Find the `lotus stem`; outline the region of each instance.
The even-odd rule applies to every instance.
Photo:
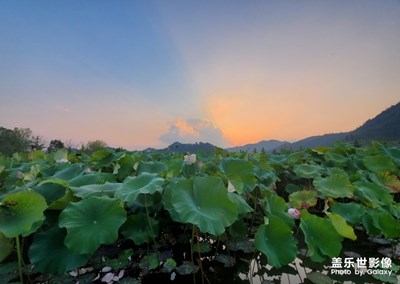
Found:
[[[190,243],[191,247],[190,246],[191,253],[190,251],[191,257],[191,261],[192,265],[194,265],[193,250],[193,246],[195,234],[195,226],[193,223],[192,229],[191,244]],[[193,283],[195,284],[196,282],[196,278],[194,273],[192,270],[193,278]]]
[[[151,222],[150,218],[149,213],[147,202],[147,194],[144,194],[144,198],[145,204],[146,214],[149,226],[150,232],[153,239],[154,237],[154,233]]]
[[[23,283],[23,258],[21,250],[21,245],[19,240],[19,236],[16,236],[16,245],[17,251],[18,263],[18,267],[19,275],[21,283]]]

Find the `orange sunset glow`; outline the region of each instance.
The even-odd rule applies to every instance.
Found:
[[[209,142],[221,147],[236,146],[271,139],[293,141],[315,135],[352,130],[399,100],[400,40],[397,35],[400,28],[400,3],[396,1],[361,1],[205,1],[201,3],[188,3],[177,1],[122,2],[116,5],[110,3],[90,1],[83,5],[60,1],[48,5],[26,1],[1,1],[0,6],[0,73],[0,126],[9,128],[26,127],[46,140],[57,139],[70,142],[77,147],[91,140],[102,139],[110,146],[131,149],[144,149],[148,147],[165,147],[176,141],[188,143]]]

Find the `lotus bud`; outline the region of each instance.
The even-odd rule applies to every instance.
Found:
[[[289,207],[288,212],[293,218],[298,219],[299,219],[301,214],[299,210],[295,208],[290,208]]]

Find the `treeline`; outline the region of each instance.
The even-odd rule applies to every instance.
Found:
[[[47,152],[54,152],[60,149],[65,148],[69,148],[71,151],[72,145],[65,145],[71,143],[65,143],[58,139],[51,140],[47,146],[47,144],[42,137],[33,135],[31,129],[27,128],[20,128],[8,129],[0,126],[0,154],[10,156],[18,152],[26,152],[34,150],[39,150]],[[91,152],[108,147],[108,145],[104,141],[98,140],[93,141],[89,141],[86,145],[82,145],[79,150],[86,152]]]

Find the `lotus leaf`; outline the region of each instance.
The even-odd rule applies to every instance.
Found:
[[[259,227],[255,236],[255,245],[258,250],[262,252],[266,255],[268,259],[268,263],[272,266],[278,268],[288,264],[293,261],[296,257],[297,253],[297,247],[290,226],[286,224],[286,222],[280,218],[273,215],[268,216],[268,224],[263,224]]]
[[[352,197],[354,192],[355,188],[351,183],[349,179],[346,175],[339,174],[335,174],[325,178],[319,177],[314,179],[313,183],[316,189],[325,196],[335,198],[348,197]]]
[[[348,162],[348,158],[343,155],[337,153],[331,152],[327,152],[325,155],[325,156],[328,161],[332,161],[335,165],[341,166]]]
[[[65,180],[67,181],[77,177],[83,174],[85,169],[83,164],[74,164],[62,163],[57,165],[57,171],[50,177],[53,178],[58,179]]]
[[[241,194],[245,192],[250,192],[254,189],[256,182],[255,171],[254,167],[250,162],[243,159],[231,158],[224,158],[221,162],[221,169],[226,175],[228,179],[232,184],[237,192]]]
[[[79,254],[89,254],[94,252],[102,244],[106,244],[115,241],[118,237],[118,230],[122,224],[126,221],[126,212],[119,201],[105,196],[101,197],[93,196],[78,202],[71,203],[61,212],[59,220],[59,226],[66,228],[68,233],[65,239],[65,245],[72,251]]]
[[[140,175],[133,177],[127,177],[124,181],[120,190],[115,195],[125,201],[130,203],[135,201],[140,194],[153,194],[161,189],[161,188],[164,183],[164,179],[160,177],[155,174],[144,173]]]
[[[72,187],[79,187],[92,184],[103,184],[108,181],[109,182],[115,182],[115,178],[112,174],[108,173],[91,172],[91,173],[78,176],[70,180],[69,181],[69,185]]]
[[[238,213],[235,203],[230,200],[227,190],[220,178],[211,176],[206,176],[202,177],[194,177],[193,180],[189,179],[181,179],[171,185],[169,189],[170,199],[170,204],[166,207],[170,212],[172,217],[176,214],[180,220],[185,223],[190,223],[198,226],[201,232],[206,232],[217,236],[223,233],[226,227],[232,224],[237,219]]]
[[[366,156],[363,160],[363,162],[367,169],[373,172],[380,172],[393,171],[397,168],[396,167],[392,160],[389,156],[382,154],[378,154],[380,155]]]
[[[311,179],[317,177],[321,175],[323,171],[323,169],[321,166],[308,164],[299,164],[301,165],[297,165],[294,167],[294,171],[296,175],[302,178]]]
[[[362,217],[366,212],[366,207],[361,204],[353,202],[348,203],[344,203],[336,202],[330,208],[331,212],[337,214],[341,216],[348,222],[356,226],[360,223]]]
[[[43,212],[47,209],[47,204],[43,196],[33,191],[21,191],[7,195],[6,195],[1,203],[0,212],[0,232],[4,233],[5,236],[11,238],[26,233],[30,231],[34,223],[45,219]]]
[[[379,184],[368,181],[364,179],[353,183],[356,187],[355,195],[363,201],[367,203],[374,208],[391,204],[393,201],[393,197],[390,193],[390,189],[387,188]]]
[[[342,238],[336,231],[332,224],[328,219],[322,218],[312,214],[308,213],[307,210],[301,210],[301,218],[300,227],[303,232],[305,237],[305,241],[308,246],[310,255],[312,260],[318,262],[322,262],[325,258],[327,256],[331,258],[333,257],[337,257],[340,253],[342,246],[341,242]]]
[[[156,161],[152,161],[148,162],[140,161],[140,162],[137,168],[137,174],[139,175],[144,173],[157,174],[163,173],[167,171],[167,168],[165,164],[161,162]]]
[[[232,192],[228,192],[228,196],[231,201],[235,204],[238,212],[238,214],[243,214],[252,212],[253,210],[247,203],[243,198],[242,196],[236,193]]]
[[[135,244],[140,245],[144,243],[147,243],[154,239],[158,234],[158,228],[159,230],[158,224],[156,220],[150,217],[151,228],[149,227],[149,223],[146,215],[138,214],[136,215],[132,215],[128,216],[127,220],[121,228],[121,233],[127,238],[133,240]]]
[[[107,182],[104,184],[91,184],[78,187],[71,187],[71,189],[75,196],[82,198],[86,198],[90,196],[101,196],[106,195],[110,197],[113,197],[115,193],[116,192],[122,187],[121,183],[113,183]]]
[[[284,199],[279,196],[276,194],[272,194],[266,198],[265,199],[265,211],[268,215],[271,214],[276,216],[280,218],[286,222],[290,227],[294,227],[294,219],[287,213],[288,207]]]
[[[327,215],[336,231],[342,236],[348,238],[352,240],[356,240],[357,238],[352,227],[347,224],[345,219],[339,215],[327,212],[326,215]]]
[[[317,192],[314,190],[301,190],[303,191],[298,191],[290,194],[289,197],[289,201],[292,206],[292,207],[300,209],[307,209],[316,205],[317,203]]]
[[[43,273],[61,273],[61,274],[81,266],[85,265],[89,258],[89,255],[76,254],[70,251],[64,244],[64,239],[66,235],[66,230],[55,226],[44,232],[36,234],[30,247],[28,252],[31,263],[35,265],[36,270]]]
[[[40,194],[44,197],[45,197],[47,204],[51,204],[57,200],[63,197],[66,193],[66,188],[60,184],[54,183],[48,182],[50,183],[45,183],[43,184],[41,183],[33,188],[34,191]]]
[[[13,242],[11,238],[7,238],[4,234],[0,232],[0,263],[5,259],[7,258],[9,254],[13,251]]]
[[[387,211],[382,208],[379,208],[375,209],[371,209],[367,211],[367,214],[372,217],[374,227],[380,230],[381,233],[387,238],[396,238],[400,237],[400,225],[399,220],[395,218]]]
[[[388,172],[381,172],[377,174],[377,179],[383,184],[387,187],[391,189],[394,193],[400,193],[400,179],[396,176],[395,175]]]
[[[67,149],[63,148],[64,149],[60,149],[54,153],[54,160],[57,162],[68,162],[68,153]]]

